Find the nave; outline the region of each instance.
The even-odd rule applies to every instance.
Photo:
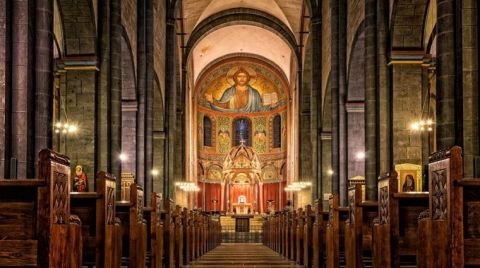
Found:
[[[190,263],[186,268],[196,268],[221,267],[225,268],[242,267],[262,268],[271,267],[285,267],[293,268],[302,266],[298,265],[293,261],[288,260],[274,251],[264,245],[252,243],[242,244],[237,243],[235,244],[226,243],[219,246],[198,259]]]

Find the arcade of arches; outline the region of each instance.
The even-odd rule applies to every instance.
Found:
[[[149,204],[153,192],[185,208],[223,215],[250,215],[256,219],[265,214],[301,208],[316,202],[327,212],[331,195],[338,196],[340,206],[347,207],[349,188],[357,184],[364,185],[363,199],[378,201],[378,178],[387,171],[397,171],[399,192],[427,192],[429,188],[428,164],[431,153],[456,146],[462,147],[464,177],[474,177],[480,175],[479,72],[479,5],[475,0],[106,0],[0,0],[0,179],[36,178],[39,151],[45,147],[68,156],[71,162],[72,191],[95,191],[97,172],[106,171],[116,178],[117,200],[129,199],[129,185],[134,183],[144,189],[144,203]]]

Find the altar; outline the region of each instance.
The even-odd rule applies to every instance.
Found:
[[[244,215],[253,213],[253,205],[250,203],[233,203],[232,206],[234,213],[235,214]]]

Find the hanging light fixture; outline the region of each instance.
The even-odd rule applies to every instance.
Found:
[[[196,192],[200,191],[200,188],[193,182],[176,182],[175,185],[176,186],[180,188],[182,190],[186,192]]]
[[[311,182],[301,181],[293,182],[288,185],[285,187],[285,191],[291,191],[293,192],[300,191],[312,185],[312,183]]]

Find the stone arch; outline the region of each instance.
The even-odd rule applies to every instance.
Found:
[[[54,22],[53,49],[54,59],[59,59],[63,58],[65,52],[64,43],[64,37],[63,20],[59,6],[58,0],[54,0]]]
[[[65,56],[74,55],[92,55],[96,54],[96,36],[95,13],[92,1],[90,0],[58,0],[64,31]]]
[[[226,26],[237,24],[242,24],[258,26],[269,30],[276,34],[286,42],[291,48],[295,55],[299,58],[296,39],[295,36],[285,24],[277,18],[264,12],[258,10],[247,8],[236,8],[219,12],[202,21],[193,31],[188,41],[185,53],[185,59],[183,62],[187,62],[195,45],[204,37],[209,33]]]
[[[121,59],[122,63],[121,68],[122,104],[122,135],[121,144],[122,152],[128,156],[129,160],[122,163],[122,172],[127,172],[132,174],[136,174],[136,161],[137,157],[136,152],[136,122],[138,105],[137,102],[137,97],[136,82],[134,60],[130,42],[124,28],[121,40]]]
[[[395,0],[393,4],[391,23],[391,42],[392,48],[396,48],[419,49],[423,48],[423,35],[425,23],[424,22],[427,8],[428,0],[419,0],[415,1],[407,0]]]

